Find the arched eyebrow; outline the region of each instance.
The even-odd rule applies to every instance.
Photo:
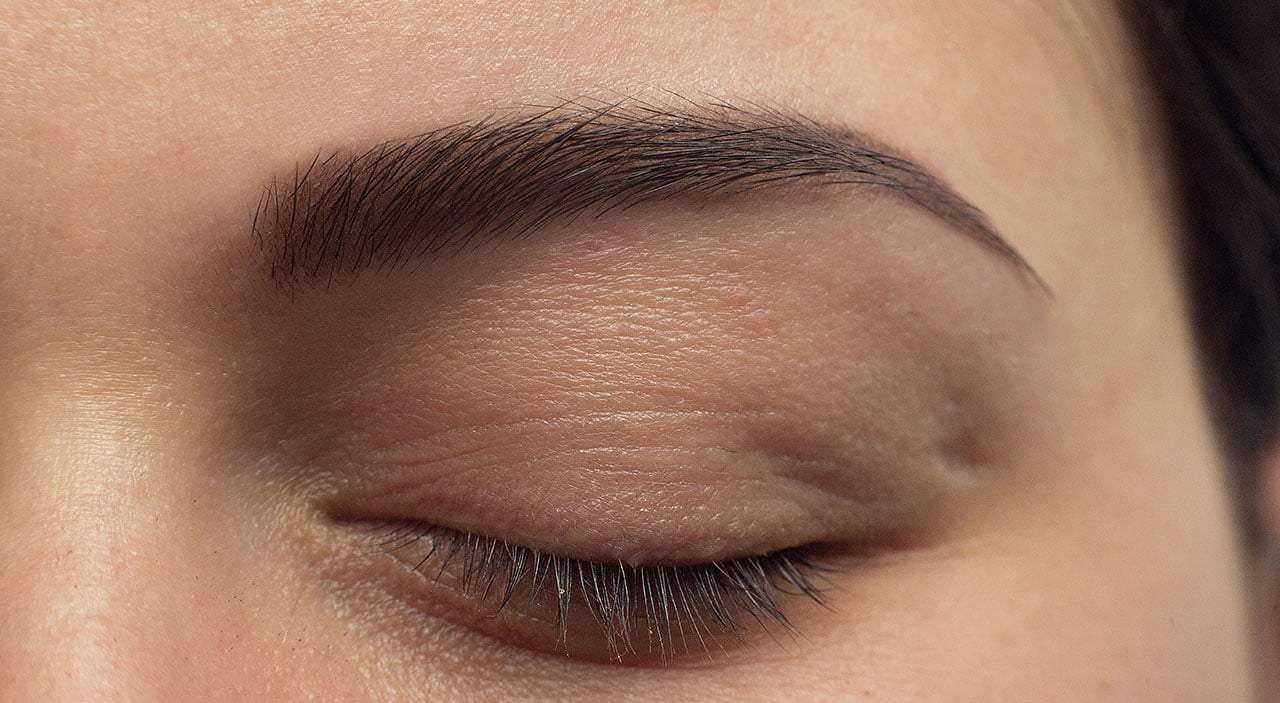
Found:
[[[886,189],[975,240],[1016,267],[1047,292],[1047,286],[1022,255],[992,228],[984,214],[931,173],[895,150],[855,130],[833,127],[796,114],[764,108],[688,103],[678,109],[637,102],[591,104],[573,101],[527,114],[492,117],[445,126],[413,137],[383,142],[363,150],[337,150],[298,164],[291,177],[277,178],[266,186],[253,220],[253,232],[270,265],[270,278],[282,285],[323,281],[372,269],[389,270],[460,251],[495,238],[525,236],[554,223],[679,197],[706,196],[733,198],[759,190],[802,187],[862,186]]]

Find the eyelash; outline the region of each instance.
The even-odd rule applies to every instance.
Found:
[[[658,655],[663,661],[698,650],[709,655],[712,647],[724,649],[723,637],[740,646],[753,623],[772,636],[777,629],[796,634],[780,600],[796,595],[826,607],[825,568],[808,548],[794,547],[765,554],[699,564],[671,566],[636,566],[588,561],[547,553],[494,538],[418,522],[401,521],[378,526],[378,545],[391,553],[425,543],[428,552],[410,565],[411,570],[438,582],[450,565],[460,568],[457,577],[462,593],[483,603],[497,601],[492,616],[524,599],[528,607],[549,599],[554,607],[554,622],[558,632],[557,648],[567,652],[571,608],[586,608],[603,636],[610,659],[617,661],[640,654]]]

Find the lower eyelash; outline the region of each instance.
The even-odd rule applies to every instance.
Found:
[[[497,605],[494,614],[522,599],[529,605],[551,601],[561,649],[567,648],[570,608],[586,608],[601,631],[612,660],[644,652],[669,660],[680,650],[689,654],[695,647],[709,654],[712,647],[724,648],[723,637],[739,645],[752,624],[771,634],[774,630],[795,631],[779,600],[796,595],[825,606],[825,587],[818,584],[826,570],[804,547],[789,548],[766,554],[700,564],[673,566],[637,566],[587,561],[547,553],[494,538],[416,522],[400,521],[379,526],[379,545],[392,553],[416,544],[426,546],[428,552],[410,568],[437,581],[450,565],[456,566],[463,594]]]

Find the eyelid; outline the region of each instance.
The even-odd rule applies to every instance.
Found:
[[[795,633],[787,613],[789,596],[827,605],[825,577],[830,571],[808,547],[794,547],[763,554],[685,565],[634,565],[587,561],[543,552],[495,538],[414,521],[395,521],[369,526],[375,545],[404,562],[434,588],[441,588],[443,577],[489,619],[509,610],[550,612],[554,641],[542,643],[545,648],[569,653],[574,641],[603,641],[606,658],[614,663],[657,656],[663,663],[684,655],[710,655],[712,651],[747,645],[747,634],[760,629],[772,636],[777,630]]]

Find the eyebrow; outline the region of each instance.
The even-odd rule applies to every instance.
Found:
[[[692,196],[738,197],[759,190],[783,190],[804,185],[816,187],[853,186],[883,189],[927,212],[1011,263],[1047,292],[1047,286],[1022,255],[995,231],[984,214],[934,175],[895,150],[855,130],[830,126],[791,112],[719,103],[685,105],[678,109],[638,102],[602,103],[572,101],[531,112],[457,123],[404,139],[383,142],[362,150],[339,149],[298,164],[291,175],[266,184],[251,229],[270,266],[270,277],[280,285],[327,280],[368,270],[392,270],[464,250],[500,237],[524,237],[550,224],[601,215],[647,203]]]

